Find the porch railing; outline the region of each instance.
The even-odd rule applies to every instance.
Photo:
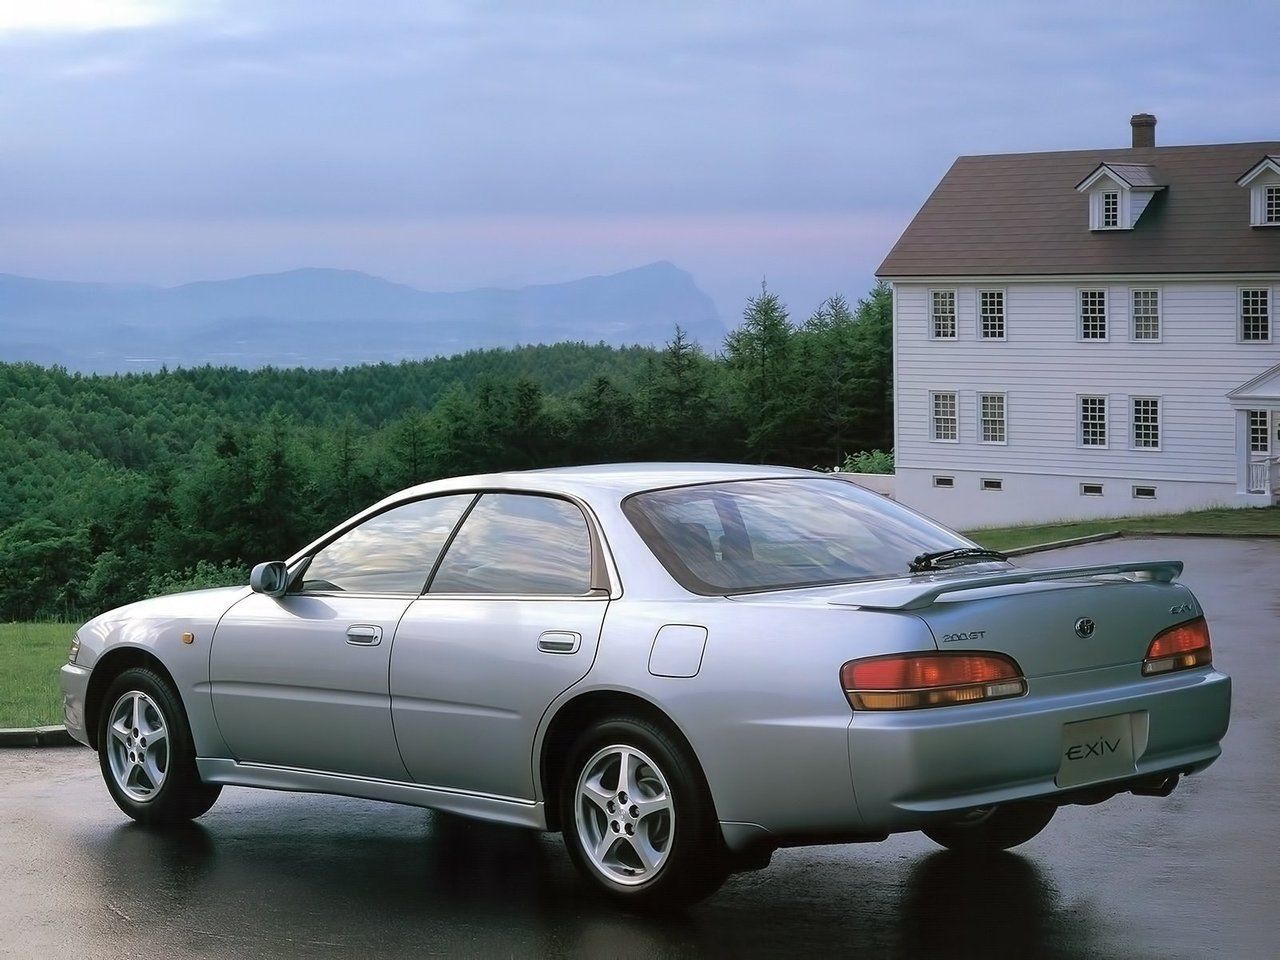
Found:
[[[1272,491],[1272,476],[1275,466],[1275,461],[1271,460],[1249,462],[1248,485],[1248,492],[1265,494]]]

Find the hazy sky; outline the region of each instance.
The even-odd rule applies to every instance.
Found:
[[[0,271],[56,278],[170,283],[303,266],[348,266],[434,290],[556,281],[668,259],[691,271],[731,320],[764,275],[801,316],[831,291],[859,295],[900,231],[957,154],[1126,145],[1130,113],[1155,112],[1160,144],[1252,140],[1280,137],[1280,3],[1161,3],[783,2],[381,2],[377,0],[0,0]]]

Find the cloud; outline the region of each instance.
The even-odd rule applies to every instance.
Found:
[[[73,33],[88,33],[111,30],[144,28],[181,19],[208,3],[201,4],[198,0],[73,0],[12,0],[0,5],[0,35],[30,33],[42,34]]]

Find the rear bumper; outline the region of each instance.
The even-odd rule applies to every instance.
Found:
[[[1054,782],[1062,759],[1063,724],[1122,714],[1134,714],[1133,731],[1135,769],[1115,778],[1116,783],[1161,772],[1198,772],[1216,759],[1229,722],[1231,680],[1212,668],[1157,678],[1135,677],[1136,667],[1125,666],[1079,675],[1033,679],[1029,696],[985,705],[970,705],[894,713],[858,713],[850,724],[848,738],[854,789],[865,832],[894,832],[915,829],[941,817],[975,807],[1016,800],[1069,795]]]
[[[64,721],[69,734],[80,743],[89,745],[89,738],[87,730],[85,704],[90,672],[87,668],[68,663],[61,668],[59,676],[60,685],[63,695]]]

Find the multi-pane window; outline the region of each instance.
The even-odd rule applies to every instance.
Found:
[[[1102,227],[1107,228],[1114,228],[1119,226],[1119,192],[1105,192],[1102,196]]]
[[[1160,398],[1132,398],[1132,443],[1135,448],[1158,449],[1161,442],[1160,431]]]
[[[1248,411],[1248,421],[1249,451],[1256,453],[1269,453],[1268,411],[1262,410]]]
[[[1132,320],[1133,330],[1132,335],[1134,340],[1157,340],[1161,339],[1160,322],[1160,294],[1158,290],[1133,290],[1132,295]]]
[[[1243,289],[1240,294],[1240,307],[1241,341],[1269,341],[1271,337],[1270,328],[1270,297],[1268,288]]]
[[[932,336],[937,339],[955,339],[957,335],[956,306],[956,292],[952,290],[933,290],[931,298]]]
[[[1086,340],[1092,339],[1103,340],[1107,339],[1107,306],[1105,290],[1081,290],[1079,297],[1080,337]]]
[[[957,395],[953,392],[936,392],[931,395],[932,401],[932,439],[940,441],[954,441],[958,439]]]
[[[1001,290],[979,291],[979,323],[980,337],[984,339],[1005,339],[1005,293]]]
[[[1263,207],[1263,224],[1280,224],[1280,185],[1271,185],[1264,188]]]
[[[1107,447],[1107,398],[1103,396],[1081,396],[1079,400],[1080,439],[1083,446]]]
[[[1002,393],[981,393],[979,397],[980,440],[985,443],[1005,443],[1007,439],[1006,406],[1006,396]]]

